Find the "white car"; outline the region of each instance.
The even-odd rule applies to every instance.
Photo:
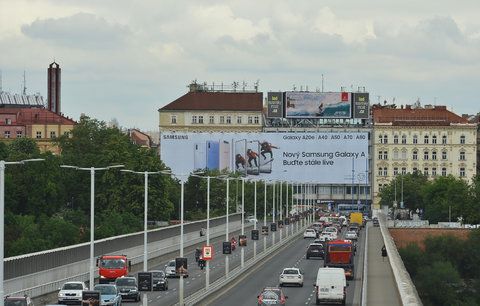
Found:
[[[357,235],[356,231],[347,231],[345,234],[345,239],[353,240],[357,240],[358,239],[358,235]]]
[[[297,268],[284,268],[279,278],[279,286],[283,286],[287,284],[291,284],[296,285],[303,287],[303,281],[304,279],[302,271],[301,271]]]
[[[176,271],[176,264],[175,260],[170,260],[165,267],[165,273],[166,277],[173,277],[177,276]]]
[[[58,294],[58,304],[77,303],[81,303],[82,301],[82,291],[85,290],[89,290],[84,282],[77,281],[73,281],[71,282],[67,282],[63,285]]]
[[[255,216],[251,215],[253,216],[249,216],[245,219],[247,222],[254,223],[258,223],[257,217],[256,219]]]
[[[303,239],[308,238],[313,238],[315,239],[317,235],[316,231],[313,229],[306,229],[303,236],[305,238]]]

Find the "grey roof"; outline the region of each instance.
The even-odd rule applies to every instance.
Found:
[[[29,95],[13,94],[6,92],[2,91],[1,93],[0,91],[0,105],[7,106],[19,105],[24,106],[45,106],[45,103],[43,97],[39,94]]]

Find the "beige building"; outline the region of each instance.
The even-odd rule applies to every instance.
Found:
[[[166,131],[189,132],[258,132],[262,131],[263,121],[262,113],[263,105],[263,94],[258,92],[225,92],[204,90],[202,86],[197,84],[191,84],[189,92],[158,110],[159,114],[159,123],[160,133]]]
[[[469,181],[476,175],[477,151],[477,125],[447,110],[445,106],[425,106],[425,108],[412,108],[408,105],[405,109],[383,108],[373,108],[373,146],[372,159],[374,164],[373,169],[373,204],[378,208],[379,200],[378,194],[382,187],[390,183],[397,174],[404,174],[419,171],[432,179],[437,176],[453,175]]]

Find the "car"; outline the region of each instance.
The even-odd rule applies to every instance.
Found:
[[[345,234],[345,239],[353,240],[357,240],[358,238],[357,232],[352,230],[351,231],[347,231]]]
[[[321,232],[323,227],[321,223],[317,222],[316,222],[314,223],[313,223],[311,227],[317,231],[319,233]]]
[[[299,270],[301,269],[295,268],[284,268],[279,278],[279,285],[280,287],[285,285],[288,284],[299,285],[297,286],[303,287],[303,283],[304,277],[302,271]]]
[[[120,292],[121,298],[122,296],[122,301],[129,300],[133,300],[137,302],[139,302],[141,298],[140,296],[140,292],[138,290],[138,285],[137,281],[135,277],[120,277],[115,280],[115,284]]]
[[[352,225],[351,223],[348,227],[347,231],[354,231],[358,234],[360,232],[360,228],[358,224],[354,223]]]
[[[150,272],[152,272],[152,282],[153,290],[168,290],[168,280],[166,276],[164,271],[156,270]]]
[[[315,257],[324,258],[325,254],[325,252],[324,245],[321,243],[313,243],[308,246],[306,254],[306,259],[310,259],[311,257]]]
[[[71,304],[69,303],[80,304],[82,301],[82,291],[84,290],[88,290],[88,289],[85,283],[80,281],[70,281],[72,282],[67,282],[63,284],[63,285],[58,293],[58,304]]]
[[[255,216],[251,215],[252,216],[249,216],[244,220],[251,223],[257,223],[258,221],[258,220]]]
[[[122,302],[122,298],[119,291],[116,286],[117,285],[111,284],[98,284],[94,286],[93,290],[95,291],[99,291],[100,293],[100,305],[103,306],[120,306]]]
[[[4,299],[4,306],[34,306],[34,305],[31,299],[28,295],[20,296],[11,296],[7,295]]]
[[[379,221],[377,217],[374,217],[372,221],[374,227],[379,227]]]
[[[257,306],[274,305],[285,305],[287,297],[280,288],[274,287],[265,287],[262,291],[257,297]]]
[[[176,264],[175,260],[170,260],[165,266],[165,273],[166,277],[175,277],[177,276],[176,271]]]
[[[310,229],[306,229],[303,236],[305,240],[305,238],[308,238],[315,238],[313,239],[317,238],[317,231],[316,233],[315,229],[312,229],[308,228]]]

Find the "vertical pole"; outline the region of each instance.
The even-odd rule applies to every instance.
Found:
[[[95,171],[94,167],[90,167],[91,181],[91,193],[90,198],[91,202],[90,209],[90,228],[91,226],[90,235],[90,267],[89,284],[89,288],[93,288],[94,284],[94,187]]]
[[[207,216],[206,245],[210,245],[210,235],[209,230],[210,226],[209,221],[210,223],[210,176],[208,176],[207,179]],[[206,281],[206,288],[208,291],[209,287],[210,276],[209,265],[209,260],[207,260],[206,263],[206,275],[205,273]]]
[[[288,237],[288,228],[291,227],[290,224],[289,212],[288,207],[288,199],[289,194],[288,190],[288,182],[286,182],[286,199],[285,197],[286,203],[286,209],[284,221],[288,219],[289,224],[288,227],[285,224],[285,237]]]
[[[267,226],[267,183],[268,182],[264,181],[264,222],[263,226]],[[264,253],[266,250],[266,235],[264,235]]]
[[[242,204],[241,211],[242,215],[241,224],[241,231],[242,235],[245,235],[244,230],[244,194],[245,180],[246,179],[242,178]],[[243,269],[244,265],[244,247],[241,247],[241,266]]]
[[[294,194],[294,186],[292,182],[291,191],[291,207],[293,211]],[[292,236],[294,233],[294,229],[292,224],[291,228],[291,232]],[[299,223],[295,222],[296,224],[297,230],[298,232],[298,224]]]
[[[279,195],[279,203],[280,209],[279,207],[280,215],[279,220],[282,220],[283,216],[283,210],[282,205],[283,207],[283,202],[282,187],[283,183],[281,180],[280,184]],[[281,228],[279,229],[280,241],[282,241],[282,236],[283,228]]]
[[[1,159],[0,164],[0,248],[1,246],[0,255],[0,305],[3,306],[4,304],[4,207],[5,203],[4,199],[5,195],[5,161]]]
[[[183,247],[184,245],[184,236],[183,238],[184,230],[184,226],[183,228],[184,222],[184,182],[182,179],[181,184],[181,193],[180,214],[181,221],[180,226],[180,257],[183,257],[184,251]],[[184,306],[184,282],[183,275],[180,275],[179,286],[179,304],[180,306]]]
[[[226,192],[226,226],[225,241],[229,242],[230,241],[229,238],[229,178],[227,178],[226,181],[227,181]],[[229,268],[229,255],[225,255],[225,270],[226,278],[228,278]]]
[[[353,210],[354,200],[354,178],[355,174],[354,165],[354,158],[352,158],[352,184],[351,188],[352,200],[352,208]]]
[[[145,180],[144,181],[145,184],[144,189],[144,258],[143,269],[146,273],[148,270],[148,255],[147,242],[148,244],[147,237],[147,229],[148,223],[147,225],[148,215],[148,173],[146,170],[144,173]],[[147,296],[146,292],[142,292],[142,302],[143,306],[147,306],[148,304]]]
[[[299,185],[297,182],[296,187],[297,192],[296,203],[296,212],[298,215],[300,211],[299,208],[299,196],[300,194],[299,189]],[[296,232],[300,231],[299,230],[299,228],[300,218],[299,221],[295,221],[296,225]],[[293,196],[293,191],[292,193],[292,198]]]
[[[254,229],[257,230],[257,182],[255,179],[254,184],[254,221]],[[257,241],[255,240],[254,242],[253,257],[256,258]]]
[[[272,197],[272,219],[273,217],[272,223],[275,223],[275,182],[273,182]],[[275,232],[272,232],[272,246],[274,245],[275,241]]]
[[[366,158],[365,171],[365,208],[367,207],[368,199],[367,193],[368,187],[368,182],[369,178],[368,177],[368,158]],[[370,210],[371,212],[371,209]]]

